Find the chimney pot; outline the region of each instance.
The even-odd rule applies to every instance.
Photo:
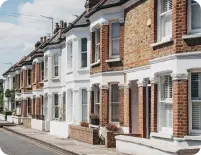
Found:
[[[67,28],[67,22],[64,23],[64,28]]]
[[[43,37],[40,38],[40,43],[43,43]]]
[[[46,42],[47,41],[47,37],[45,35],[44,38],[43,42]]]
[[[60,28],[64,28],[64,21],[62,19],[60,22]]]

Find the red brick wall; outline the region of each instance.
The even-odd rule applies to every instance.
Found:
[[[109,120],[109,93],[108,86],[101,86],[100,91],[100,126],[104,126],[108,124]]]
[[[131,91],[129,87],[126,87],[124,90],[124,126],[126,127],[130,127],[130,133],[131,131],[131,120],[132,122],[131,117],[131,103],[130,99],[131,95],[130,93]]]
[[[145,91],[146,93],[146,88],[141,86],[139,87],[138,88],[138,117],[139,121],[138,119],[139,123],[139,134],[141,134],[143,138],[146,138],[146,95]]]
[[[38,96],[36,99],[36,115],[40,115],[40,98]]]
[[[21,115],[22,117],[26,117],[27,115],[27,101],[26,100],[22,100],[21,107]]]
[[[36,89],[39,89],[40,85],[39,82],[41,81],[40,77],[41,79],[40,72],[40,64],[38,63],[36,64],[35,65],[36,73],[35,77],[36,75]]]
[[[157,84],[151,84],[151,132],[157,132]]]
[[[93,113],[94,113],[94,91],[90,91],[90,98],[89,111],[89,115]]]
[[[120,100],[120,125],[124,125],[124,86],[120,85],[119,84],[119,88]]]
[[[188,135],[188,81],[186,80],[174,80],[173,83],[173,133],[175,137],[183,138],[184,136]]]

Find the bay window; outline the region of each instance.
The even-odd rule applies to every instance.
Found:
[[[87,94],[87,90],[86,89],[82,89],[82,121],[87,121],[88,119],[88,109]]]
[[[197,0],[189,0],[189,12],[188,10],[189,18],[189,22],[188,20],[189,26],[189,33],[197,33],[201,32],[201,10],[200,5],[195,1]]]
[[[87,67],[87,38],[82,38],[81,41],[81,67],[84,68],[82,67]]]
[[[29,70],[31,69],[27,70],[27,85],[30,86],[31,86],[31,70]]]
[[[54,94],[54,119],[59,119],[59,98],[58,94]]]
[[[99,61],[100,59],[100,29],[101,28],[95,30],[95,62]]]
[[[191,73],[191,106],[192,112],[191,110],[192,118],[192,130],[196,131],[197,130],[201,130],[201,71],[200,73],[194,72],[196,73]]]
[[[41,62],[40,66],[41,78],[41,82],[44,81],[44,62]]]
[[[68,44],[68,48],[67,57],[67,67],[69,71],[71,71],[73,66],[72,64],[73,62],[73,56],[72,49],[73,51],[72,47],[73,49],[72,45],[73,47],[72,42]]]
[[[111,58],[115,57],[119,57],[120,47],[120,23],[116,22],[117,23],[111,23],[110,26],[110,56]]]
[[[33,79],[35,84],[36,82],[36,65],[34,63],[33,67],[32,71],[33,69]]]
[[[120,101],[119,92],[119,88],[118,84],[111,84],[110,87],[110,121],[113,122],[119,122],[120,118]]]
[[[158,41],[167,41],[171,39],[172,37],[172,0],[158,0]]]
[[[160,95],[159,100],[159,125],[160,131],[172,133],[173,121],[172,104],[172,77],[169,75],[165,75],[160,77],[160,87],[159,91]]]
[[[53,63],[53,77],[58,77],[59,75],[59,55],[57,54],[55,54],[53,58],[54,62]]]

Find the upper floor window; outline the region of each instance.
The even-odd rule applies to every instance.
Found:
[[[46,56],[44,61],[45,65],[45,79],[49,78],[48,77],[48,57]]]
[[[41,76],[41,81],[44,81],[44,62],[41,62],[40,66]]]
[[[172,0],[158,0],[158,5],[159,3],[158,8],[158,41],[166,41],[170,39],[171,39],[172,35]]]
[[[72,47],[72,43],[70,43],[68,44],[68,48],[67,61],[67,66],[68,70],[72,70],[72,68],[73,64],[72,66],[73,60],[73,58],[72,49],[73,51]]]
[[[201,32],[201,9],[199,4],[194,0],[190,0],[189,11],[189,22],[188,20],[189,26],[189,33],[196,33]]]
[[[13,89],[17,88],[16,87],[16,79],[17,78],[13,77]]]
[[[33,78],[35,84],[36,82],[36,65],[34,64],[32,69],[33,73]]]
[[[95,30],[95,61],[96,63],[99,59],[100,61],[100,29],[101,28]]]
[[[22,88],[24,86],[23,79],[23,72],[22,70],[21,74],[20,78],[21,76],[21,82],[20,83]]]
[[[54,62],[53,63],[53,76],[55,77],[59,76],[59,55],[57,54],[55,54],[53,58]]]
[[[119,56],[120,48],[120,23],[116,22],[118,23],[111,23],[110,28],[110,55],[111,59],[113,57],[117,57]]]
[[[30,86],[31,84],[31,70],[29,70],[31,69],[27,70],[27,85]]]
[[[82,38],[81,41],[81,67],[84,68],[82,67],[87,67],[87,38]]]

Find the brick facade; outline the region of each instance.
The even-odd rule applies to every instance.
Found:
[[[123,85],[119,85],[119,94],[120,98],[119,103],[120,101],[120,125],[123,126],[124,124],[124,86]]]
[[[125,86],[124,93],[124,125],[125,127],[129,127],[129,131],[131,134],[132,129],[131,128],[131,124],[132,120],[131,115],[131,90],[129,86],[127,86],[126,88]]]
[[[40,115],[40,98],[38,96],[36,99],[36,115]]]
[[[108,124],[109,122],[109,93],[108,86],[101,86],[100,91],[100,126],[104,126]]]
[[[157,132],[157,98],[158,100],[157,95],[157,84],[152,83],[151,86],[151,132]]]
[[[21,116],[23,117],[27,117],[27,101],[25,100],[23,100],[21,104]]]
[[[186,80],[174,80],[173,83],[173,118],[173,133],[175,137],[183,138],[184,136],[188,135],[188,81]]]

